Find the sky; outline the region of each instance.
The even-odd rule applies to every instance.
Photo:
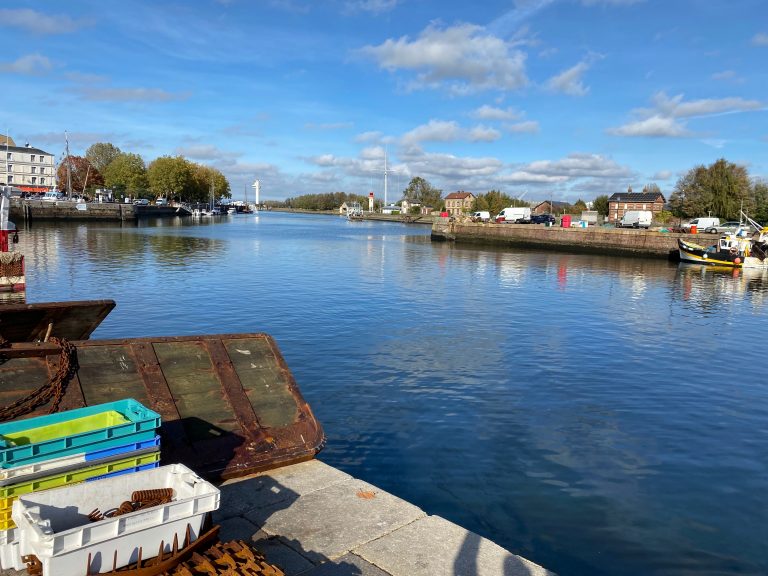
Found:
[[[524,200],[587,200],[656,182],[667,198],[686,171],[721,158],[745,166],[754,178],[768,178],[768,7],[763,0],[529,0],[459,2],[452,0],[124,0],[0,1],[0,132],[61,157],[67,132],[71,153],[82,155],[93,142],[111,142],[124,151],[140,154],[147,163],[163,155],[178,155],[221,170],[229,180],[234,198],[251,193],[250,184],[259,178],[262,199],[282,199],[303,194],[342,191],[384,198],[386,156],[388,202],[399,200],[410,179],[419,175],[445,194],[461,190],[481,194],[493,189]]]

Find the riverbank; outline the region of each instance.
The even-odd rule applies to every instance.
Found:
[[[433,241],[452,241],[458,243],[512,246],[535,248],[555,248],[559,251],[581,253],[623,255],[674,259],[678,258],[678,237],[697,243],[705,242],[716,237],[715,235],[698,235],[663,232],[655,230],[644,230],[598,227],[574,228],[547,227],[539,225],[481,223],[465,222],[449,222],[444,220],[433,223],[431,237]]]

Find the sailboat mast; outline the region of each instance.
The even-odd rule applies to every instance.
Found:
[[[67,180],[66,185],[67,195],[70,199],[72,194],[71,183],[71,162],[68,141],[68,135],[65,130],[65,146],[66,166],[66,170]]]
[[[384,204],[385,208],[388,204],[387,199],[388,186],[387,173],[388,173],[387,168],[387,150],[385,147],[384,166]]]

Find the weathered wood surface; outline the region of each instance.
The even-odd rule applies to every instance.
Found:
[[[215,478],[231,478],[313,458],[325,442],[323,431],[301,394],[273,339],[267,334],[223,335],[80,341],[75,342],[79,367],[76,376],[68,385],[62,404],[63,408],[73,408],[132,397],[162,415],[161,444],[164,462],[183,462],[202,474]],[[58,367],[58,348],[50,343],[18,343],[0,351],[0,402],[5,406],[44,384]],[[42,406],[29,416],[47,413],[47,406]]]
[[[25,304],[9,304],[0,306],[0,336],[11,342],[32,342],[44,339],[50,326],[51,331],[49,335],[70,340],[86,340],[116,305],[114,300],[94,300],[88,301],[39,303]]]

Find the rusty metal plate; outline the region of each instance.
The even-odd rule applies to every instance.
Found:
[[[75,341],[79,369],[67,388],[60,409],[68,409],[131,397],[161,414],[163,422],[161,433],[162,462],[181,462],[209,478],[226,479],[310,459],[323,447],[325,440],[322,429],[302,395],[273,338],[266,334],[246,334]],[[18,343],[0,350],[0,405],[7,405],[45,383],[58,367],[59,349],[50,343]],[[41,406],[30,416],[46,413],[48,408]]]
[[[11,342],[32,342],[44,339],[50,326],[51,331],[49,335],[70,340],[84,340],[89,338],[92,333],[116,305],[114,300],[93,300],[87,301],[17,304],[5,304],[0,306],[0,336]]]

